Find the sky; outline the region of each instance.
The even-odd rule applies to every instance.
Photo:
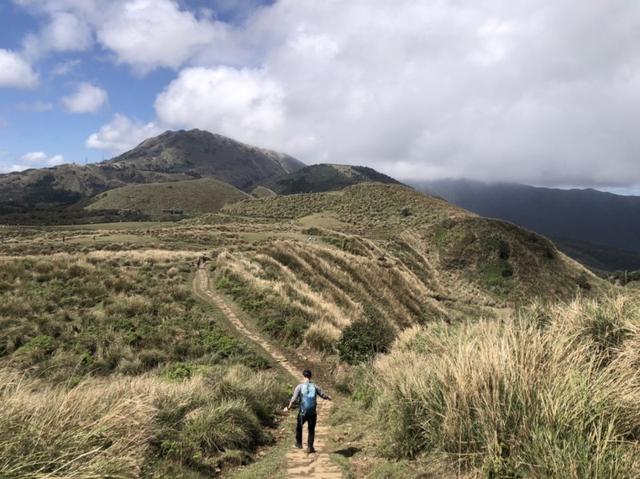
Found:
[[[167,129],[203,128],[251,144],[288,153],[309,164],[324,162],[367,165],[400,179],[465,178],[516,182],[555,187],[592,187],[621,193],[640,192],[640,133],[640,2],[625,0],[423,0],[0,0],[0,172],[72,162],[80,164],[110,158]]]

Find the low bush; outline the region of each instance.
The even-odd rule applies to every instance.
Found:
[[[374,307],[366,305],[364,318],[357,320],[344,329],[337,345],[340,359],[351,364],[355,364],[369,360],[379,353],[386,353],[395,336],[395,332],[392,326],[379,313]]]

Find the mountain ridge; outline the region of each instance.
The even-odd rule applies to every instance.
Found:
[[[131,150],[110,160],[88,165],[65,164],[48,168],[32,169],[0,175],[0,218],[13,215],[32,214],[36,211],[69,208],[102,192],[131,184],[140,184],[187,180],[209,177],[228,183],[240,189],[247,190],[261,182],[302,168],[305,164],[288,155],[251,146],[226,137],[201,130],[180,130],[167,132],[146,140]]]
[[[366,182],[371,182],[387,184],[402,184],[397,180],[377,171],[370,167],[339,164],[324,163],[306,166],[290,173],[277,177],[261,185],[276,193],[283,195],[303,193],[317,193],[336,190]]]
[[[444,199],[483,216],[499,218],[537,232],[554,240],[575,258],[583,259],[589,266],[599,269],[637,269],[640,264],[640,197],[618,195],[593,189],[555,189],[508,183],[487,183],[469,180],[451,179],[434,181],[411,181],[412,186],[423,192],[439,196]]]

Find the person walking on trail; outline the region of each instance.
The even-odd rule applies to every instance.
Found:
[[[307,442],[308,446],[307,453],[315,453],[314,444],[315,429],[317,417],[316,408],[317,396],[330,401],[331,397],[322,390],[321,388],[311,381],[312,373],[309,369],[303,372],[303,382],[296,387],[288,406],[284,408],[285,412],[292,408],[295,403],[299,400],[299,410],[296,427],[296,442],[295,446],[300,449],[303,447],[302,442],[303,426],[305,422],[308,424],[308,435]]]

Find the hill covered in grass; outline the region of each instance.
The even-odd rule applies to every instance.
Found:
[[[203,179],[164,183],[157,183],[138,185],[131,185],[107,191],[96,196],[86,208],[90,210],[118,210],[135,211],[153,217],[158,217],[173,213],[188,216],[219,211],[224,205],[250,198],[248,194],[226,183],[210,178]]]
[[[221,318],[198,301],[189,287],[193,259],[198,255],[192,251],[131,251],[120,245],[120,251],[93,251],[81,252],[76,242],[75,252],[3,257],[0,272],[0,396],[3,406],[0,416],[0,477],[31,477],[48,474],[67,477],[211,477],[222,467],[248,462],[258,446],[271,443],[275,413],[288,396],[277,370],[272,370],[263,353],[232,333]],[[57,236],[60,245],[69,243],[70,231]]]
[[[197,273],[207,288],[229,306],[248,330],[269,339],[274,348],[325,374],[322,387],[353,397],[349,402],[337,401],[332,421],[352,477],[399,477],[469,475],[551,476],[560,468],[577,471],[572,477],[590,476],[589,463],[605,471],[632,471],[636,437],[635,386],[630,376],[635,326],[620,319],[634,313],[621,303],[597,303],[604,293],[615,289],[563,254],[546,238],[503,221],[487,219],[402,185],[362,183],[337,191],[249,199],[224,206],[220,211],[181,221],[27,228],[0,227],[0,376],[5,386],[1,387],[0,438],[0,475],[11,477],[17,467],[27,476],[41,470],[86,478],[100,469],[114,476],[200,478],[260,457],[276,435],[277,411],[287,399],[282,387],[291,382],[251,339],[235,330],[224,309],[205,302],[193,289],[194,262],[205,255],[210,261]],[[385,430],[368,421],[369,417],[384,418]],[[569,302],[557,316],[554,302]],[[44,449],[31,447],[35,443],[52,445]],[[578,294],[584,302],[570,303]]]
[[[600,287],[601,281],[580,265],[564,255],[546,238],[504,222],[479,217],[439,199],[426,196],[401,185],[361,184],[337,192],[292,195],[227,205],[221,213],[237,219],[244,218],[263,225],[264,239],[245,248],[221,251],[217,257],[215,272],[219,287],[228,292],[253,316],[257,317],[266,331],[289,344],[302,345],[326,352],[338,352],[346,330],[362,323],[384,325],[394,333],[408,326],[436,321],[456,322],[475,310],[489,317],[499,317],[503,310],[537,297],[567,299],[578,292],[589,295]],[[284,222],[299,235],[271,235],[266,232]],[[216,222],[224,217],[210,217],[207,221]]]
[[[343,447],[361,443],[363,435],[370,439],[362,452],[354,457],[354,468],[369,456],[368,468],[386,472],[385,477],[464,477],[631,478],[640,476],[640,385],[638,379],[640,310],[637,296],[612,296],[595,301],[582,299],[560,304],[533,304],[502,321],[487,321],[477,315],[469,315],[471,321],[452,326],[436,323],[409,329],[402,333],[386,355],[380,355],[373,364],[353,370],[341,380],[352,387],[352,402],[334,420],[345,436]],[[362,421],[348,421],[349,417],[360,417]]]
[[[314,193],[338,190],[353,185],[366,182],[374,182],[394,184],[400,184],[397,180],[376,171],[368,167],[331,164],[319,164],[302,168],[264,183],[266,187],[278,194],[283,195],[302,193]]]

